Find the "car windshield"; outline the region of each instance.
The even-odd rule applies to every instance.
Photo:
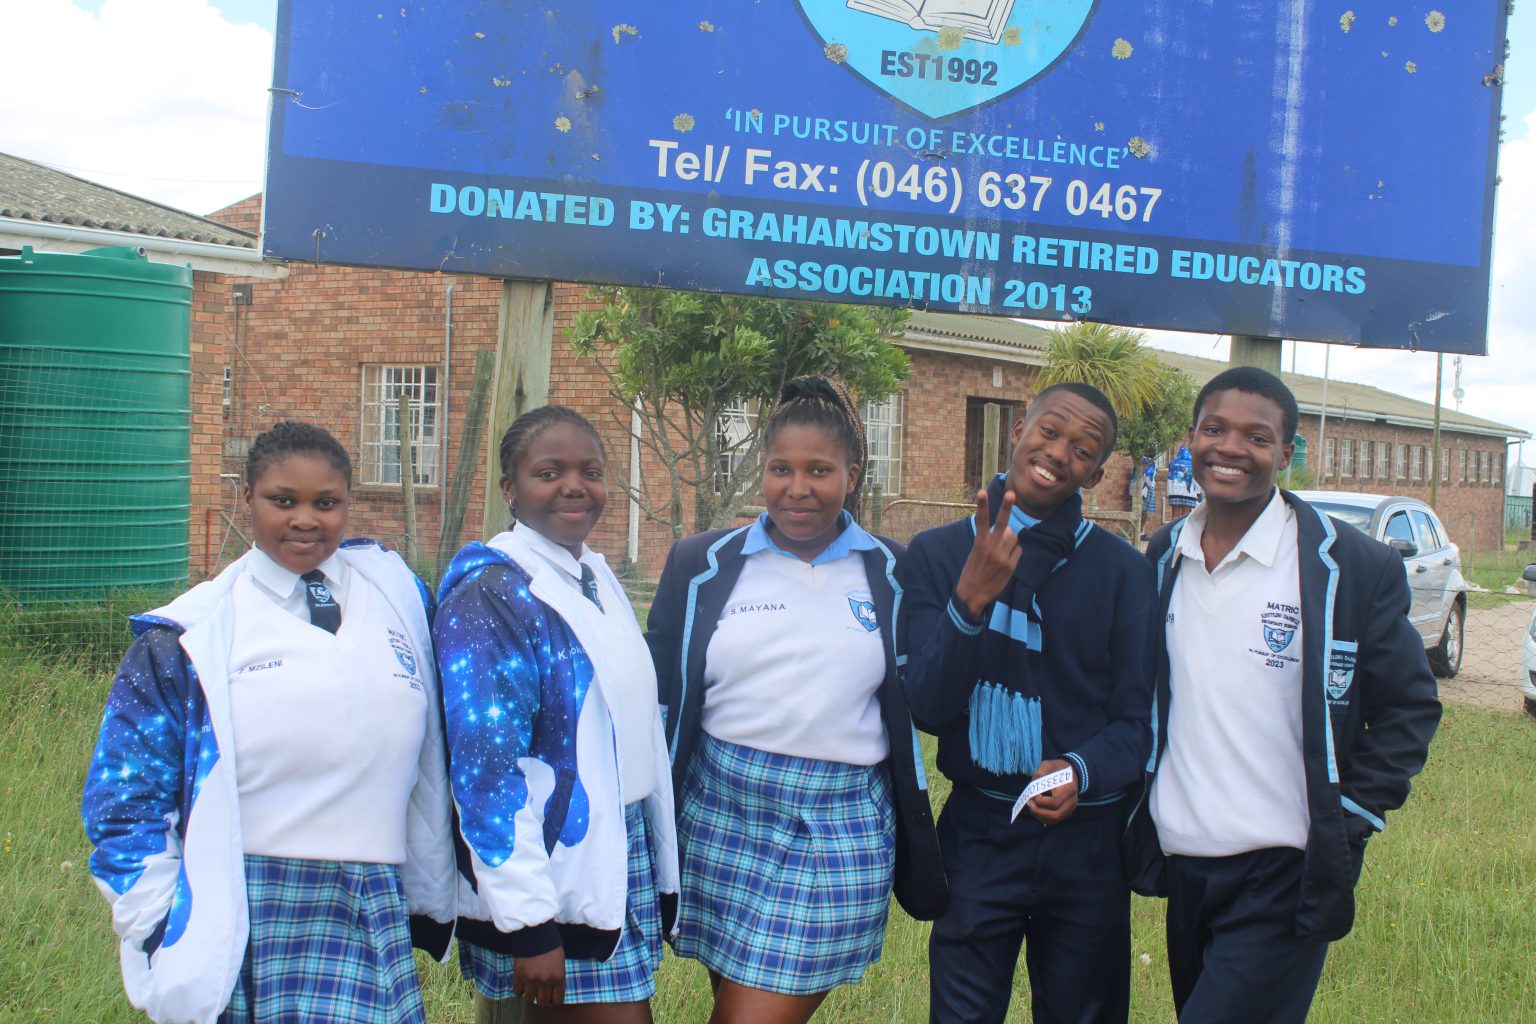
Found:
[[[1363,532],[1368,532],[1372,510],[1350,505],[1326,502],[1311,501],[1310,504],[1319,511],[1343,521]]]

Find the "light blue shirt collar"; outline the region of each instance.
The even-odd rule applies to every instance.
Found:
[[[1039,524],[1041,520],[1022,511],[1018,506],[1014,506],[1010,513],[1010,527],[1017,533],[1021,533],[1025,530]],[[1006,480],[1006,473],[999,473],[997,479]]]
[[[854,521],[848,511],[842,510],[839,517],[841,532],[830,544],[809,563],[814,566],[838,560],[856,551],[874,550],[880,545]],[[784,550],[774,543],[767,529],[770,519],[769,515],[764,511],[749,528],[742,549],[743,557],[766,550],[798,560],[798,556]]]

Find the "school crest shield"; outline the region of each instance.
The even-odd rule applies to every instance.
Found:
[[[1272,611],[1262,615],[1262,624],[1265,641],[1270,650],[1277,654],[1285,650],[1293,640],[1299,621],[1296,616],[1284,612]]]
[[[849,595],[848,602],[856,622],[869,632],[875,632],[878,628],[878,624],[874,602],[870,599]]]
[[[1325,687],[1331,701],[1341,701],[1351,688],[1357,657],[1357,651],[1349,649],[1344,649],[1336,645],[1330,653],[1329,663]]]
[[[935,121],[992,102],[1029,84],[1069,51],[1086,26],[1099,0],[796,0],[803,17],[821,39],[826,59],[843,63],[873,87]]]

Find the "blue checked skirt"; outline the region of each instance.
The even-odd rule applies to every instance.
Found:
[[[628,804],[625,812],[628,837],[628,894],[624,927],[614,954],[607,960],[567,959],[565,966],[565,1002],[570,1004],[648,1001],[655,993],[654,975],[662,959],[661,913],[657,888],[655,858],[641,802]],[[458,945],[461,975],[473,981],[477,990],[489,999],[505,999],[513,997],[514,956],[489,950],[461,940]]]
[[[705,733],[694,756],[682,791],[679,830],[683,877],[676,954],[698,960],[727,980],[752,988],[790,995],[810,995],[857,982],[881,955],[892,886],[895,849],[895,818],[886,766],[858,766],[764,752],[716,739]]]
[[[410,940],[408,915],[397,865],[291,859],[247,854],[244,859],[250,918],[249,937],[244,961],[230,1003],[218,1019],[221,1024],[356,1024],[362,1022],[425,1024],[425,1012]]]

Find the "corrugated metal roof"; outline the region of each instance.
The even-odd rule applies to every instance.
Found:
[[[1327,382],[1327,415],[1330,420],[1381,421],[1417,426],[1429,426],[1434,420],[1434,405],[1368,385],[1330,378]],[[1440,412],[1442,429],[1455,429],[1508,438],[1523,438],[1531,436],[1525,430],[1458,411],[1452,406],[1442,405]],[[1155,353],[1159,359],[1188,373],[1201,385],[1232,365],[1226,362],[1159,350]],[[1283,372],[1280,376],[1292,391],[1303,411],[1316,414],[1323,408],[1324,378]]]
[[[255,250],[256,236],[195,215],[90,182],[39,163],[0,153],[0,217],[207,243]]]
[[[1006,318],[915,311],[909,320],[908,333],[948,338],[962,347],[967,343],[1011,348],[1042,357],[1053,332],[1038,326]],[[1376,420],[1416,426],[1433,423],[1434,405],[1364,384],[1331,379],[1327,384],[1327,413],[1330,420]],[[1530,433],[1519,428],[1463,413],[1445,405],[1441,408],[1442,429],[1455,429],[1508,438],[1528,438]],[[1153,348],[1158,360],[1188,372],[1200,386],[1229,367],[1229,363]],[[1322,407],[1323,378],[1305,375],[1281,373],[1303,410],[1316,415]]]

